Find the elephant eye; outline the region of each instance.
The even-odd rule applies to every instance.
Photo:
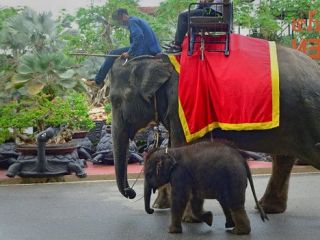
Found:
[[[121,98],[117,97],[119,96],[112,95],[110,96],[110,100],[112,104],[112,105],[116,106],[121,104]]]

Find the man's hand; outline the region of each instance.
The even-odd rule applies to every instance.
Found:
[[[213,0],[201,0],[198,2],[203,3],[213,3],[215,1]]]
[[[86,85],[92,87],[92,86],[96,85],[96,84],[94,79],[86,79],[84,82]]]
[[[128,59],[129,57],[129,53],[127,52],[125,52],[121,54],[121,58]]]

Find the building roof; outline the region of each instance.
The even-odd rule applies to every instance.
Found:
[[[154,15],[157,9],[157,7],[155,6],[151,7],[139,7],[139,10],[144,13],[152,15]]]

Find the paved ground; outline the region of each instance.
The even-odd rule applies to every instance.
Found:
[[[257,239],[262,240],[266,239],[281,240],[285,239],[296,240],[315,240],[320,238],[320,207],[319,203],[320,195],[319,189],[320,181],[320,173],[294,175],[291,180],[287,213],[269,216],[270,221],[263,223],[254,209],[254,204],[251,192],[247,190],[247,201],[246,205],[252,225],[252,232],[250,236],[234,236],[224,232],[224,219],[221,209],[214,200],[208,200],[205,205],[206,209],[213,211],[215,227],[209,227],[204,224],[183,224],[184,233],[179,235],[172,235],[167,233],[170,214],[168,210],[158,211],[152,215],[147,215],[144,211],[142,199],[136,202],[121,197],[117,190],[115,182],[111,181],[23,185],[0,185],[0,240],[119,240],[134,240],[195,239],[199,240],[212,239]],[[268,180],[268,176],[254,176],[258,196],[262,195]],[[138,181],[135,187],[139,198],[142,193],[142,181]]]

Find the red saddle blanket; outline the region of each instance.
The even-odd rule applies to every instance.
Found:
[[[223,52],[209,52],[208,49],[217,48],[223,48],[223,44],[206,44],[204,54],[204,60],[200,59],[201,51],[198,43],[195,44],[194,51],[192,56],[188,56],[188,38],[184,39],[183,50],[180,56],[168,55],[171,61],[179,75],[179,84],[178,88],[179,102],[179,116],[185,135],[187,142],[197,139],[216,128],[220,128],[223,130],[259,130],[270,129],[279,126],[279,74],[276,47],[275,43],[264,40],[252,38],[235,34],[232,34],[230,40],[230,56],[225,56]]]

